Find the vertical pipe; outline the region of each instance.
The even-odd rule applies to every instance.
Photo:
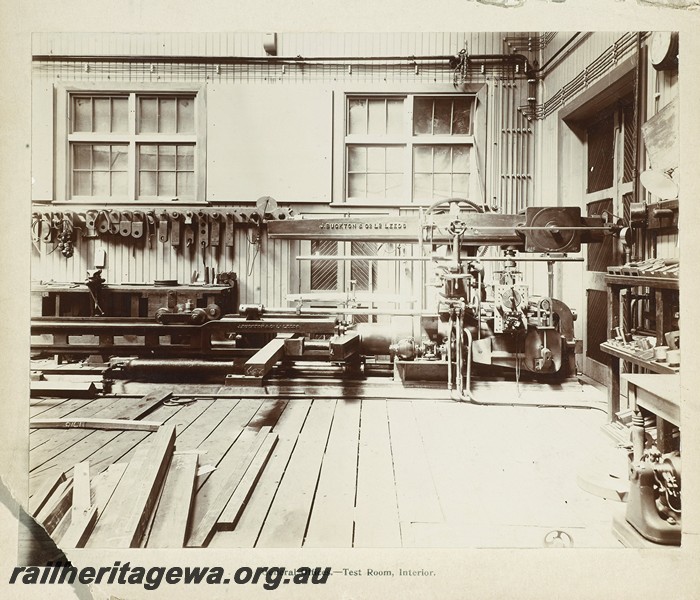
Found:
[[[510,187],[510,214],[516,213],[515,191],[516,193],[516,160],[517,146],[516,141],[517,137],[515,133],[516,126],[515,109],[515,84],[512,80],[509,85],[509,140],[510,150],[509,155]]]
[[[462,358],[463,331],[462,308],[460,307],[456,309],[457,313],[456,328],[456,383],[458,396],[462,397],[463,389],[463,356]]]
[[[506,207],[505,188],[505,178],[503,173],[505,160],[505,135],[504,112],[504,92],[503,81],[499,79],[499,105],[498,124],[500,145],[499,150],[497,175],[499,179],[499,211],[507,213]]]
[[[513,215],[513,187],[514,189],[513,168],[514,159],[513,152],[513,83],[509,81],[506,85],[508,92],[508,113],[507,118],[508,126],[506,130],[506,134],[508,141],[508,213]]]
[[[506,160],[507,180],[507,213],[513,214],[513,149],[512,126],[512,93],[511,82],[506,82],[507,101],[506,118],[506,128],[507,150]]]
[[[453,330],[454,324],[454,315],[451,309],[448,324],[447,349],[447,364],[448,372],[447,374],[448,378],[447,385],[450,392],[453,388],[453,376],[452,353]]]
[[[471,332],[468,328],[464,328],[464,334],[466,335],[467,341],[466,350],[467,354],[466,359],[466,385],[465,385],[467,393],[466,396],[471,398],[471,367],[472,345],[473,340]]]
[[[516,213],[522,208],[523,187],[523,179],[522,175],[524,170],[524,138],[522,125],[523,117],[519,109],[522,104],[522,89],[519,85],[517,88],[516,109],[516,116],[517,162],[518,166],[517,171],[517,182],[516,207]]]

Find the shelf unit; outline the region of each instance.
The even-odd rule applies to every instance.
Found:
[[[673,300],[679,289],[679,282],[677,278],[627,275],[606,275],[604,279],[607,286],[607,326],[608,334],[620,325],[621,292],[625,289],[645,287],[653,291],[655,303],[655,332],[658,344],[664,344],[664,333],[671,330]],[[610,384],[608,388],[608,415],[610,422],[614,421],[620,409],[620,360],[636,365],[654,373],[669,374],[677,373],[679,369],[651,360],[645,360],[609,342],[603,342],[600,346],[601,350],[607,354],[610,377]],[[629,303],[626,303],[625,310],[629,312]]]

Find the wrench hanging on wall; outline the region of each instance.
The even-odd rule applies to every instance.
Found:
[[[158,215],[158,238],[161,243],[164,243],[168,241],[168,227],[169,221],[168,214],[164,211]]]
[[[133,219],[132,223],[131,232],[132,237],[136,239],[140,239],[143,235],[144,231],[144,224],[145,216],[142,211],[133,211]]]
[[[119,227],[119,231],[122,236],[127,237],[131,235],[132,231],[133,213],[130,211],[122,211],[121,216]]]
[[[192,247],[195,239],[195,235],[193,227],[193,220],[194,214],[190,211],[186,211],[184,219],[184,230],[183,235],[185,243],[185,247],[188,248]]]
[[[211,246],[218,247],[220,242],[220,229],[221,225],[220,220],[220,214],[217,212],[212,212],[209,216],[210,222],[209,227],[209,231],[210,235],[209,240]]]
[[[209,228],[208,215],[203,211],[199,211],[197,215],[198,226],[199,234],[199,242],[202,247],[206,247],[209,243]]]
[[[235,212],[226,212],[226,222],[225,243],[226,247],[231,248],[232,256],[235,242],[234,228],[235,218]]]
[[[181,216],[179,212],[173,211],[170,216],[171,222],[171,243],[173,247],[179,247],[181,242]]]
[[[98,236],[96,228],[96,221],[99,214],[98,210],[88,210],[85,215],[85,225],[86,229],[83,234],[83,238],[84,237],[94,238]]]

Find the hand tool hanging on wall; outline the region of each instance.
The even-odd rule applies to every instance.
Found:
[[[171,243],[173,247],[179,247],[181,242],[181,216],[179,212],[173,211],[170,216],[171,225],[171,229],[170,233]]]
[[[164,243],[168,241],[168,225],[169,221],[168,214],[163,210],[158,216],[158,238],[161,243]]]
[[[98,234],[96,228],[96,220],[99,214],[97,210],[88,210],[85,215],[85,230],[83,233],[83,237],[96,238]]]
[[[146,219],[147,241],[149,249],[153,247],[152,243],[157,234],[157,224],[155,215],[155,211],[149,210],[146,214]]]
[[[32,224],[31,226],[32,242],[36,249],[40,251],[41,234],[42,218],[40,213],[32,213]]]
[[[72,213],[66,213],[63,217],[61,225],[61,230],[59,234],[59,238],[58,248],[64,257],[68,258],[72,257],[74,253],[73,236],[74,233]]]
[[[226,212],[226,220],[225,243],[226,247],[231,248],[233,254],[234,242],[234,232],[235,212]]]
[[[184,219],[184,231],[183,235],[185,243],[185,247],[188,248],[192,247],[194,245],[195,235],[193,227],[193,213],[190,211],[186,211]]]
[[[95,220],[95,227],[97,231],[101,234],[107,233],[110,229],[110,225],[109,212],[105,210],[100,210]]]
[[[198,211],[197,216],[199,235],[199,241],[201,246],[206,247],[209,243],[209,221],[207,213],[203,211]]]
[[[87,237],[86,215],[83,213],[70,213],[71,220],[74,230],[81,231],[81,237]]]
[[[210,221],[209,226],[209,241],[210,245],[214,247],[218,247],[220,242],[220,214],[217,212],[212,212],[209,216]]]
[[[209,284],[209,269],[206,263],[207,246],[209,245],[209,221],[207,213],[203,211],[199,211],[197,216],[199,227],[199,242],[202,254],[203,268],[204,283]]]
[[[139,239],[143,236],[144,232],[144,226],[145,216],[142,211],[134,211],[132,219],[131,234],[134,239]]]
[[[53,237],[55,231],[53,227],[53,221],[51,213],[44,213],[42,217],[42,229],[41,233],[42,241],[47,244],[52,243]]]
[[[119,231],[122,236],[126,237],[131,235],[132,231],[133,213],[130,211],[123,211],[121,214],[121,218],[119,227]]]
[[[51,213],[51,225],[52,229],[56,232],[56,237],[61,233],[62,229],[63,213]]]
[[[108,214],[110,222],[109,228],[109,232],[115,235],[119,233],[120,229],[121,213],[117,211],[109,211]]]

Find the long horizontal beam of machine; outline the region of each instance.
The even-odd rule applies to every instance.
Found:
[[[75,320],[63,318],[59,320],[52,318],[47,320],[39,319],[32,319],[31,334],[58,333],[75,336],[80,335],[187,335],[196,332],[208,333],[219,332],[277,332],[300,333],[333,333],[336,322],[334,318],[313,318],[292,320],[284,318],[266,318],[251,320],[240,318],[225,318],[215,321],[210,321],[201,325],[170,325],[141,321],[118,321],[114,322],[80,318]]]
[[[420,262],[443,261],[452,261],[453,259],[449,257],[411,256],[364,255],[298,255],[295,260],[331,260],[342,261],[346,260],[355,261],[409,261]],[[557,257],[536,256],[534,257],[520,256],[514,257],[471,257],[467,256],[462,258],[466,262],[471,260],[483,262],[502,262],[506,261],[523,262],[584,262],[584,257],[571,257],[567,256]]]
[[[404,316],[432,316],[436,312],[405,309],[374,309],[325,307],[321,309],[315,308],[306,308],[266,307],[265,310],[268,313],[293,316],[298,314],[305,315],[319,314],[320,313],[334,315],[381,315]]]
[[[421,224],[415,216],[374,216],[365,220],[354,218],[306,219],[272,221],[267,224],[268,237],[280,239],[315,239],[358,240],[379,239],[386,242],[418,242],[430,228],[429,238],[436,243],[451,241],[454,237],[448,233],[448,227],[454,219],[449,215],[435,215],[430,218],[430,224],[426,223]],[[524,224],[522,215],[506,215],[490,213],[469,213],[467,228],[462,235],[462,244],[522,246],[524,238],[516,231],[516,227]]]

